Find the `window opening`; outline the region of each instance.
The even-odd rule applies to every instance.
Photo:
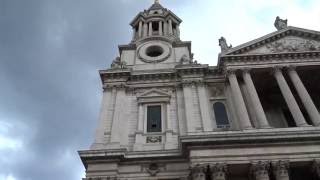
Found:
[[[147,132],[161,132],[161,106],[159,105],[155,106],[148,106],[147,109]]]
[[[217,127],[220,128],[229,128],[230,126],[227,114],[226,109],[224,104],[220,102],[215,102],[217,103],[214,103],[213,107],[216,120]]]

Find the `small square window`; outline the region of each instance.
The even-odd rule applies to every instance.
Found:
[[[161,132],[161,105],[157,105],[155,106],[147,106],[147,132]]]

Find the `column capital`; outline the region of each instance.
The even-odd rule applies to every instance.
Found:
[[[316,174],[318,178],[319,177],[320,179],[320,159],[317,159],[313,161],[312,168],[312,172]]]
[[[283,70],[285,66],[276,65],[278,66],[273,66],[271,72],[271,74],[274,74],[280,72],[282,73],[282,69]]]
[[[297,66],[293,65],[288,65],[290,66],[286,66],[286,68],[288,72],[292,71],[296,71]]]
[[[213,173],[216,172],[227,172],[227,164],[225,163],[218,163],[210,165],[210,168]]]
[[[283,177],[284,176],[288,176],[288,171],[290,164],[288,160],[279,160],[281,161],[273,162],[272,161],[272,166],[274,174],[277,176]]]
[[[268,161],[259,161],[257,162],[253,162],[252,161],[250,170],[252,174],[255,178],[256,179],[262,179],[269,178],[269,172],[268,174],[270,167],[270,162]]]
[[[225,180],[226,178],[227,168],[227,164],[225,163],[215,163],[217,164],[210,165],[211,172],[212,174],[212,178],[215,180]]]
[[[252,70],[252,68],[247,67],[240,70],[242,70],[242,73],[250,73]]]
[[[236,72],[239,70],[237,69],[226,69],[226,71],[225,71],[227,76],[234,75],[236,75]]]
[[[191,167],[191,172],[192,180],[205,180],[206,176],[205,174],[206,172],[206,167],[205,165],[201,165],[197,164],[197,165]]]

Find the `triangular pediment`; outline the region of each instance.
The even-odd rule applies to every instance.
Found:
[[[298,52],[305,52],[320,51],[320,32],[304,29],[289,26],[283,30],[277,31],[262,37],[249,42],[230,49],[222,55],[242,55],[263,54],[283,53]]]
[[[140,98],[144,98],[159,97],[170,97],[170,93],[169,95],[168,93],[161,90],[156,89],[152,89],[150,90],[146,90],[148,91],[144,92],[138,96],[136,97]]]

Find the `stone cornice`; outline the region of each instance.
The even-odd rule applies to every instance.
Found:
[[[320,40],[320,32],[289,26],[288,27],[282,30],[271,33],[262,37],[246,43],[235,47],[231,49],[227,52],[224,54],[222,54],[222,58],[225,55],[232,55],[241,54],[262,46],[268,43],[273,42],[277,40],[286,36],[292,35],[300,37],[308,38],[318,40]]]
[[[257,62],[262,63],[260,62],[270,63],[270,61],[274,61],[281,62],[286,59],[297,60],[295,61],[300,61],[304,59],[315,59],[320,57],[320,51],[311,51],[309,52],[300,52],[280,53],[260,54],[256,54],[236,55],[230,55],[224,56],[220,58],[219,66],[221,67],[225,66],[226,63],[253,63]]]
[[[316,127],[300,127],[298,128],[276,129],[265,129],[238,131],[209,132],[207,133],[196,133],[186,136],[182,136],[179,138],[180,148],[179,150],[164,150],[148,152],[149,151],[129,152],[126,148],[110,150],[87,150],[78,152],[85,166],[86,166],[88,162],[98,160],[104,159],[104,161],[125,161],[136,160],[145,161],[149,159],[159,158],[160,159],[183,159],[187,158],[188,152],[192,147],[205,146],[227,146],[232,145],[232,147],[245,145],[246,147],[252,145],[255,147],[259,146],[283,144],[289,144],[293,145],[298,144],[311,144],[320,143],[320,128]]]

